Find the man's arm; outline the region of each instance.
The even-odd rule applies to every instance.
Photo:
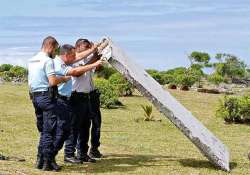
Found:
[[[100,59],[101,56],[97,54],[99,53],[96,52],[92,55],[94,56],[91,56],[89,60],[85,65],[91,64],[95,62]]]
[[[58,77],[56,76],[54,66],[55,68],[54,63],[52,59],[51,59],[49,60],[45,63],[44,68],[46,74],[48,78],[49,84],[51,86],[55,86],[61,83],[68,81],[71,77],[69,76],[62,76]]]
[[[100,54],[103,49],[108,46],[108,40],[103,40],[99,45],[97,49],[98,49],[98,51],[93,53],[93,55],[86,64],[87,66],[87,64],[91,64],[95,62],[101,58],[101,55]]]
[[[74,64],[75,63],[81,60],[86,58],[93,53],[97,51],[97,46],[98,48],[99,44],[94,44],[91,46],[92,47],[84,51],[78,52],[76,52],[76,59],[74,60]]]
[[[104,63],[102,62],[104,61],[99,60],[95,62],[94,63],[82,66],[81,66],[74,68],[70,69],[67,73],[67,76],[73,76],[77,77],[80,76],[86,72],[91,70],[96,67]]]
[[[70,79],[72,78],[69,76],[64,76],[58,77],[55,75],[51,75],[49,76],[48,77],[48,78],[50,86],[55,86],[61,83],[63,83],[69,80]]]

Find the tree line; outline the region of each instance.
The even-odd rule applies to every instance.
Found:
[[[211,57],[208,53],[195,51],[187,56],[190,62],[190,66],[186,67],[178,67],[164,71],[160,71],[152,69],[146,70],[154,79],[162,85],[168,84],[170,86],[178,86],[185,89],[190,87],[197,83],[198,87],[202,86],[201,80],[204,79],[216,85],[217,85],[223,82],[227,83],[231,83],[234,78],[241,78],[250,79],[250,70],[244,62],[239,58],[233,55],[224,53],[219,53],[215,55],[215,62],[211,62]],[[110,108],[114,106],[121,105],[118,99],[119,96],[129,96],[133,94],[134,89],[131,83],[130,83],[117,71],[108,65],[108,64],[101,67],[97,70],[95,75],[94,80],[96,87],[100,90],[102,94],[100,99],[103,107]],[[9,64],[2,64],[0,67],[0,78],[4,81],[27,82],[27,78],[28,72],[26,68],[20,66],[16,66]],[[204,73],[204,68],[211,68],[213,69],[212,73],[208,74]]]
[[[184,86],[190,87],[196,83],[202,87],[201,80],[203,78],[216,85],[217,85],[223,82],[227,83],[231,83],[233,79],[250,79],[250,69],[241,59],[234,55],[225,53],[219,53],[215,55],[215,62],[211,62],[211,57],[208,53],[195,51],[188,56],[190,63],[190,67],[179,67],[165,71],[159,71],[150,69],[146,71],[157,81],[162,85],[167,84],[172,84],[183,87]],[[208,74],[204,74],[204,68],[212,68],[212,73]]]

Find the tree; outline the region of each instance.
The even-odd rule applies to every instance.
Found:
[[[192,64],[190,68],[189,68],[192,74],[195,78],[197,80],[199,88],[201,85],[201,80],[204,75],[203,71],[202,70],[203,66],[199,64]]]
[[[224,78],[224,77],[217,73],[214,73],[208,76],[208,81],[216,85],[218,85],[224,81],[225,81]]]
[[[238,78],[243,78],[246,74],[247,73],[246,66],[247,68],[246,64],[237,57],[233,55],[224,53],[217,53],[215,57],[219,62],[220,63],[215,63],[214,65],[216,73],[226,78],[231,78],[229,79]]]
[[[203,66],[204,66],[209,63],[210,59],[210,55],[208,53],[195,51],[191,53],[188,57],[191,63],[191,65],[194,64],[199,64]]]

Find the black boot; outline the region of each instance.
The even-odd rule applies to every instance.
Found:
[[[98,149],[99,148],[91,148],[89,154],[90,157],[93,158],[99,158],[103,157],[103,156]]]
[[[77,160],[78,158],[81,162],[82,163],[86,162],[87,163],[95,163],[96,161],[97,160],[93,159],[86,154],[84,154],[82,155],[77,157]]]
[[[43,160],[43,156],[44,155],[41,154],[37,155],[37,160],[35,166],[35,168],[40,169],[44,168],[43,167],[44,159]]]
[[[51,164],[51,160],[44,158],[44,161],[42,169],[44,171],[52,171],[53,169]]]
[[[71,157],[66,156],[65,155],[64,160],[65,163],[78,164],[83,163],[81,161],[73,156]]]
[[[54,157],[51,162],[51,166],[54,171],[60,171],[61,170],[61,166],[59,166],[56,162]]]

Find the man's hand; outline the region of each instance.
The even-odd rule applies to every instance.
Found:
[[[98,60],[94,63],[92,63],[96,66],[95,67],[101,66],[100,65],[104,64],[105,61],[101,59],[102,60]]]
[[[105,39],[99,44],[98,49],[98,53],[101,53],[103,49],[107,47],[109,43],[108,40]]]
[[[93,52],[97,52],[98,51],[98,47],[102,44],[100,43],[95,43],[91,42],[91,47],[90,48]]]
[[[71,76],[64,76],[63,78],[64,82],[66,82],[70,80],[71,78]]]

